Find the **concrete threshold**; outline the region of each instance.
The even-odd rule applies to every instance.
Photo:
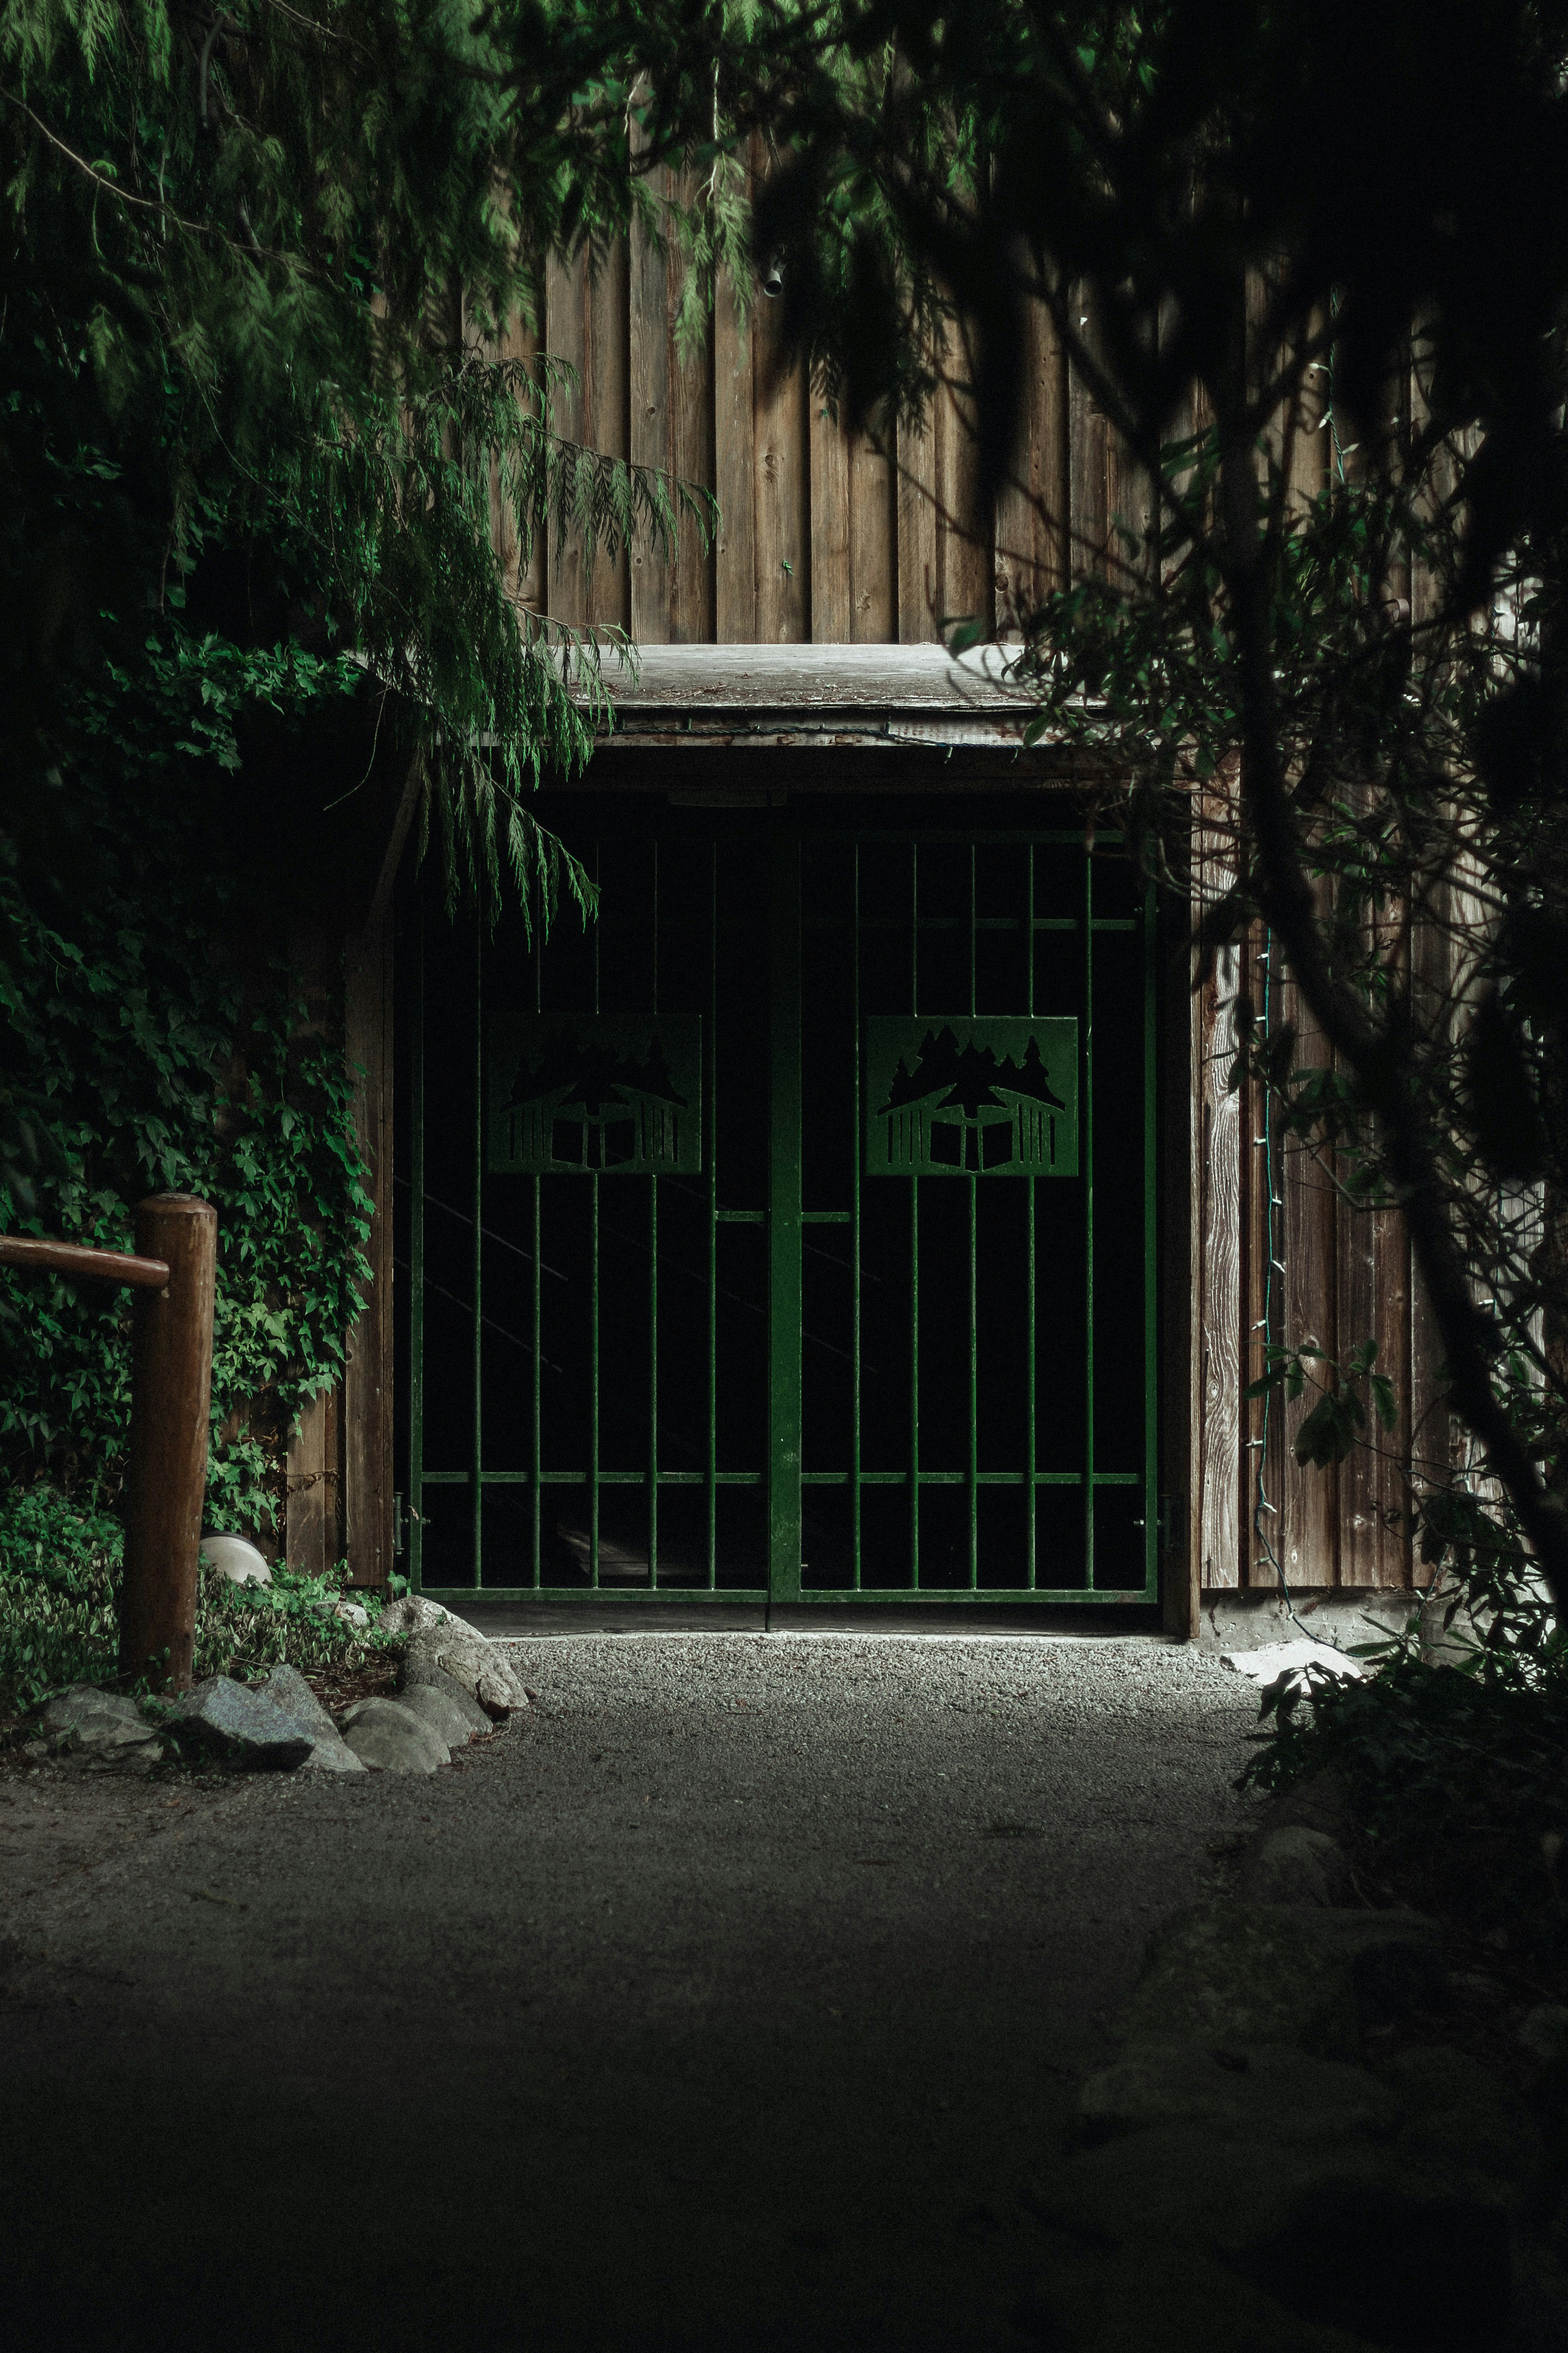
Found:
[[[494,1640],[619,1635],[644,1637],[780,1633],[822,1637],[854,1635],[935,1639],[1026,1636],[1097,1644],[1113,1639],[1169,1642],[1148,1608],[1045,1606],[1034,1609],[948,1604],[823,1605],[693,1604],[648,1598],[639,1603],[615,1595],[597,1601],[553,1599],[487,1600],[482,1594],[460,1604],[448,1602],[455,1613]]]

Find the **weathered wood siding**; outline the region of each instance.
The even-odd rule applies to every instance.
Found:
[[[745,317],[721,287],[704,344],[683,354],[674,332],[682,263],[639,232],[628,244],[550,269],[538,337],[513,336],[505,348],[523,357],[541,345],[576,372],[552,405],[556,428],[584,445],[669,470],[714,492],[722,516],[711,548],[688,528],[673,557],[652,549],[588,565],[572,535],[547,532],[525,568],[496,526],[521,596],[535,609],[580,626],[617,625],[645,644],[872,645],[931,643],[960,617],[1005,635],[1018,611],[1087,567],[1138,571],[1146,560],[1117,526],[1142,535],[1152,519],[1152,486],[1123,452],[1042,313],[1032,322],[1034,393],[1015,458],[1016,482],[987,514],[976,495],[973,438],[962,394],[942,395],[920,434],[901,429],[887,452],[841,428],[799,368],[781,364],[778,306],[761,298]],[[1432,1336],[1396,1218],[1351,1209],[1333,1171],[1296,1145],[1276,1146],[1256,1087],[1230,1091],[1231,1001],[1239,990],[1302,1028],[1302,1058],[1321,1057],[1287,974],[1260,935],[1215,963],[1169,1033],[1188,1076],[1168,1093],[1167,1188],[1187,1205],[1178,1292],[1166,1292],[1167,1364],[1182,1366],[1190,1402],[1167,1409],[1166,1486],[1184,1497],[1186,1589],[1248,1588],[1390,1587],[1412,1577],[1405,1487],[1413,1453],[1440,1463],[1449,1443]],[[311,1409],[289,1451],[289,1557],[315,1567],[346,1542],[354,1577],[375,1582],[390,1562],[390,1268],[379,1229],[377,1285],[354,1340],[347,1392]],[[1372,1337],[1403,1398],[1401,1428],[1334,1472],[1300,1472],[1289,1446],[1307,1406],[1246,1398],[1268,1342],[1312,1339],[1336,1356]],[[366,937],[350,955],[351,1047],[368,1147],[383,1157],[391,1077],[371,1037],[387,969]],[[1292,470],[1303,498],[1321,486],[1330,439],[1310,410],[1293,446]],[[1197,870],[1204,896],[1225,887],[1225,838],[1198,813]],[[1407,944],[1418,977],[1434,949],[1418,933]]]

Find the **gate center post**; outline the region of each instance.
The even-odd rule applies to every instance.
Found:
[[[769,1287],[770,1426],[768,1468],[769,1592],[773,1603],[798,1600],[801,1588],[802,1508],[802,1248],[801,863],[798,836],[780,827],[772,845],[770,931],[771,997],[770,1045]]]

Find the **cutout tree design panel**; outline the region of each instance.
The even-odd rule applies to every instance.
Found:
[[[1077,1176],[1079,1025],[1076,1018],[872,1017],[866,1021],[866,1166],[868,1175]]]
[[[700,1172],[701,1165],[701,1017],[495,1016],[488,1025],[489,1107],[487,1165],[489,1173],[641,1175]]]

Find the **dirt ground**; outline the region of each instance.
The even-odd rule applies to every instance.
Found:
[[[0,1781],[0,1869],[4,1869],[0,2311],[11,2343],[111,2353],[219,2343],[229,2353],[596,2348],[1026,2348],[1042,2341],[1030,2317],[1044,2248],[1030,2187],[1158,1916],[1211,1885],[1248,1813],[1232,1790],[1256,1697],[1209,1657],[1153,1641],[729,1635],[543,1640],[518,1646],[537,1705],[434,1778],[162,1776],[139,1783],[40,1767]]]

